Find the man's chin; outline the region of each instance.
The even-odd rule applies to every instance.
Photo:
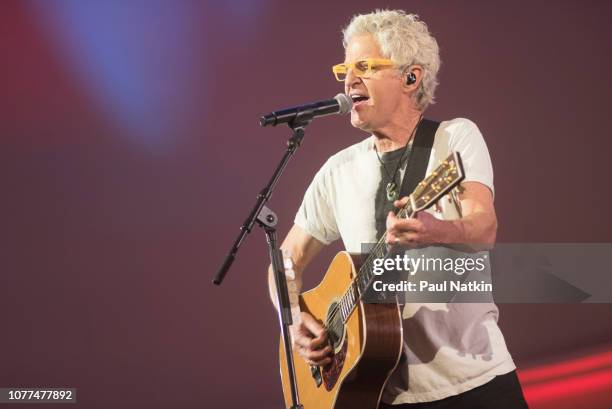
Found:
[[[351,125],[356,128],[366,132],[370,132],[370,127],[368,123],[367,122],[353,116],[351,116]]]

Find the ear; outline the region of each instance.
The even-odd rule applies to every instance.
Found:
[[[403,70],[402,74],[404,86],[404,91],[408,94],[413,94],[417,90],[420,85],[422,78],[423,70],[422,66],[418,65],[412,65],[404,70]],[[411,72],[416,79],[413,84],[408,84],[406,80]]]

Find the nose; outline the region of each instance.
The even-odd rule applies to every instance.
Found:
[[[354,74],[354,72],[353,68],[348,68],[346,76],[344,81],[345,87],[345,93],[348,94],[351,88],[355,85],[363,81],[362,80],[361,78]]]

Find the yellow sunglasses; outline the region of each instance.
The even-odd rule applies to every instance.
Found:
[[[345,64],[345,63],[334,65],[332,70],[337,80],[343,82],[347,75],[349,69],[353,69],[355,75],[361,78],[368,78],[378,70],[381,68],[394,66],[396,65],[392,60],[377,58],[364,58],[366,59],[359,60],[352,63]]]

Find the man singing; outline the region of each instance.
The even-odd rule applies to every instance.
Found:
[[[492,165],[485,142],[478,128],[472,121],[462,118],[442,121],[436,131],[427,169],[427,175],[454,150],[461,154],[466,175],[455,201],[445,199],[435,208],[419,213],[412,219],[398,219],[391,210],[406,204],[398,195],[412,151],[412,141],[427,106],[433,102],[440,62],[438,45],[425,24],[416,16],[397,10],[384,10],[354,17],[343,32],[344,62],[333,67],[335,77],[344,83],[344,91],[355,101],[351,111],[351,125],[370,134],[366,139],[333,155],[317,173],[307,190],[292,227],[281,247],[291,254],[298,288],[305,268],[324,246],[341,238],[347,251],[360,253],[362,243],[375,243],[386,232],[387,244],[413,247],[443,244],[474,243],[493,245],[496,237],[497,222],[493,201],[494,193]],[[497,323],[498,310],[494,303],[422,303],[403,305],[402,310],[404,337],[402,357],[387,383],[382,395],[381,408],[526,408],[514,364]],[[331,351],[324,326],[304,311],[293,332],[294,349],[311,365],[325,366],[331,362]]]

